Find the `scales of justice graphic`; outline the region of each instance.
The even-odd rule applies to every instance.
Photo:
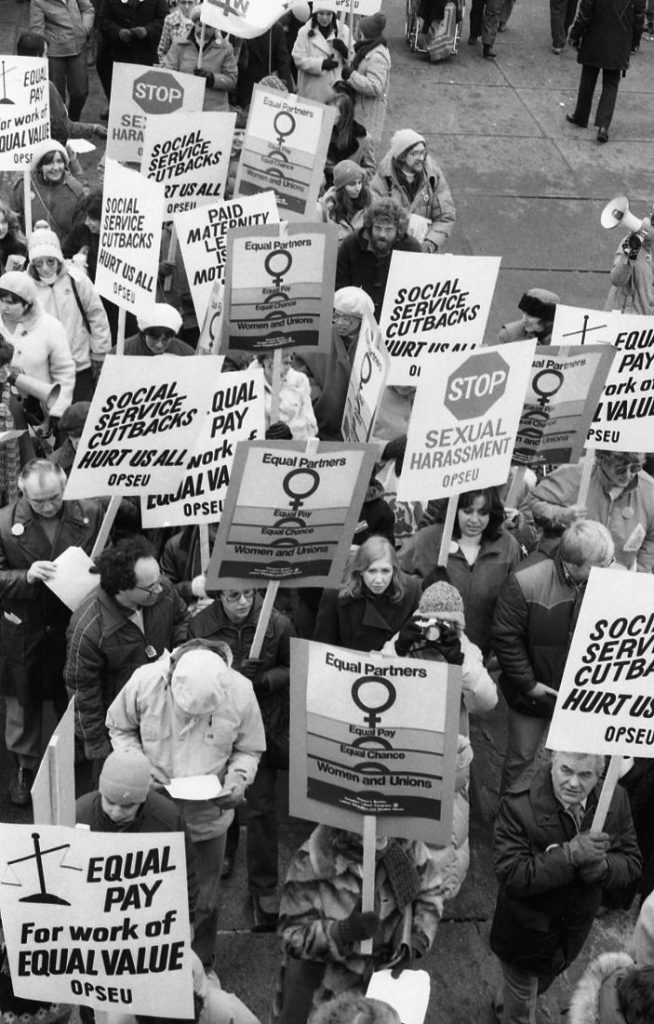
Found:
[[[43,857],[55,852],[70,849],[72,843],[65,843],[45,849],[41,849],[40,833],[34,831],[31,836],[33,843],[34,852],[24,856],[6,862],[7,871],[0,884],[4,885],[23,886],[12,866],[20,863],[35,860],[39,886],[39,891],[19,898],[19,902],[32,903],[52,904],[70,906],[70,902],[47,889]],[[80,866],[69,863],[63,863],[66,855],[64,854],[59,866],[68,870],[83,871]]]

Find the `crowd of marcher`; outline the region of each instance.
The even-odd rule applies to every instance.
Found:
[[[0,687],[5,709],[5,746],[12,759],[9,800],[26,809],[43,749],[44,703],[51,702],[57,717],[75,697],[75,782],[78,822],[103,832],[182,831],[186,840],[197,1020],[213,1024],[253,1024],[246,990],[235,996],[221,991],[214,971],[220,892],[232,872],[245,825],[247,877],[255,930],[280,932],[281,962],[270,1015],[275,1024],[397,1024],[391,1009],[362,998],[374,969],[415,967],[434,945],[445,904],[459,893],[469,865],[469,779],[474,752],[469,722],[501,705],[509,726],[493,844],[499,888],[489,941],[503,974],[493,1008],[501,1024],[535,1024],[537,999],[580,953],[602,902],[626,908],[637,895],[643,906],[631,949],[592,963],[569,1007],[570,1024],[652,1024],[654,1011],[654,835],[650,824],[654,773],[637,761],[618,786],[601,832],[592,828],[604,759],[580,751],[542,753],[572,634],[592,567],[652,574],[654,560],[654,454],[597,450],[584,502],[578,500],[582,465],[543,467],[526,474],[513,508],[505,505],[508,484],[459,494],[446,564],[438,557],[445,526],[444,503],[397,501],[415,388],[392,385],[383,392],[372,440],[378,450],[340,587],[285,592],[270,616],[257,657],[250,656],[264,596],[250,584],[207,592],[198,528],[144,530],[138,501],[122,499],[107,545],[93,560],[98,586],[72,614],[49,587],[57,557],[73,545],[91,554],[107,513],[108,497],[66,501],[65,489],[104,360],[116,357],[117,308],[94,288],[103,196],[81,185],[67,140],[107,134],[102,124],[82,123],[91,55],[108,101],[114,63],[155,64],[205,78],[207,110],[238,109],[241,126],[256,83],[322,102],[336,111],[315,220],[335,223],[339,235],[330,349],[324,355],[284,351],[276,395],[272,356],[262,356],[268,439],[340,441],[344,407],[362,325],[380,316],[392,252],[444,253],[457,218],[452,192],[423,135],[409,126],[393,133],[387,153],[380,152],[392,63],[381,12],[356,19],[353,35],[333,0],[298,3],[262,36],[242,41],[205,26],[191,0],[101,0],[100,4],[31,0],[30,30],[19,39],[18,54],[49,58],[52,133],[31,155],[31,235],[27,239],[22,178],[0,202],[0,409],[2,429],[24,432],[0,444]],[[452,835],[441,847],[402,838],[377,839],[373,910],[362,910],[362,836],[320,824],[293,856],[285,881],[279,878],[278,775],[289,771],[290,641],[293,636],[354,650],[447,663],[460,669],[462,678]],[[162,243],[157,301],[129,319],[124,355],[194,357],[199,334],[182,257],[167,258],[169,232]],[[618,245],[605,308],[654,314],[651,217]],[[597,125],[607,131],[620,73],[588,53],[599,10],[617,0],[583,1],[565,26],[584,66],[574,124],[585,125],[598,67],[606,69]],[[559,295],[531,287],[517,301],[521,317],[503,327],[496,344],[531,338],[549,345]],[[484,57],[494,59],[494,32],[504,29],[513,4],[472,4],[470,43],[482,35]],[[0,1012],[44,1024],[66,1019],[67,1007],[44,1009],[15,998],[4,957],[0,974]],[[171,800],[164,787],[178,776],[217,775],[222,791],[211,800]],[[630,51],[643,22],[644,4],[627,0]],[[560,52],[559,16],[551,0],[554,52]],[[431,25],[443,11],[424,0],[421,15]],[[610,36],[610,18],[597,31]]]

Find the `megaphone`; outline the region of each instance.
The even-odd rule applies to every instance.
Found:
[[[602,212],[600,220],[602,226],[606,229],[611,229],[620,224],[627,230],[631,232],[638,232],[642,225],[642,221],[629,212],[629,203],[626,196],[616,196],[606,204]]]
[[[22,397],[30,396],[38,400],[46,413],[50,413],[59,398],[61,387],[60,383],[49,384],[19,371],[11,376],[11,381],[14,388]]]

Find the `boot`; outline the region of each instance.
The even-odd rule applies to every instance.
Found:
[[[27,806],[31,801],[30,791],[33,781],[34,774],[32,770],[19,765],[16,776],[10,787],[9,794],[11,802],[15,806]]]

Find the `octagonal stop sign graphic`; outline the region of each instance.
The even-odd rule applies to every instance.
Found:
[[[144,112],[150,114],[159,114],[172,113],[182,107],[184,96],[184,90],[175,78],[169,72],[151,69],[134,80],[133,91],[133,99]]]
[[[457,420],[463,420],[479,417],[487,412],[505,393],[510,367],[496,350],[482,350],[469,356],[448,378],[445,394],[444,404]]]

